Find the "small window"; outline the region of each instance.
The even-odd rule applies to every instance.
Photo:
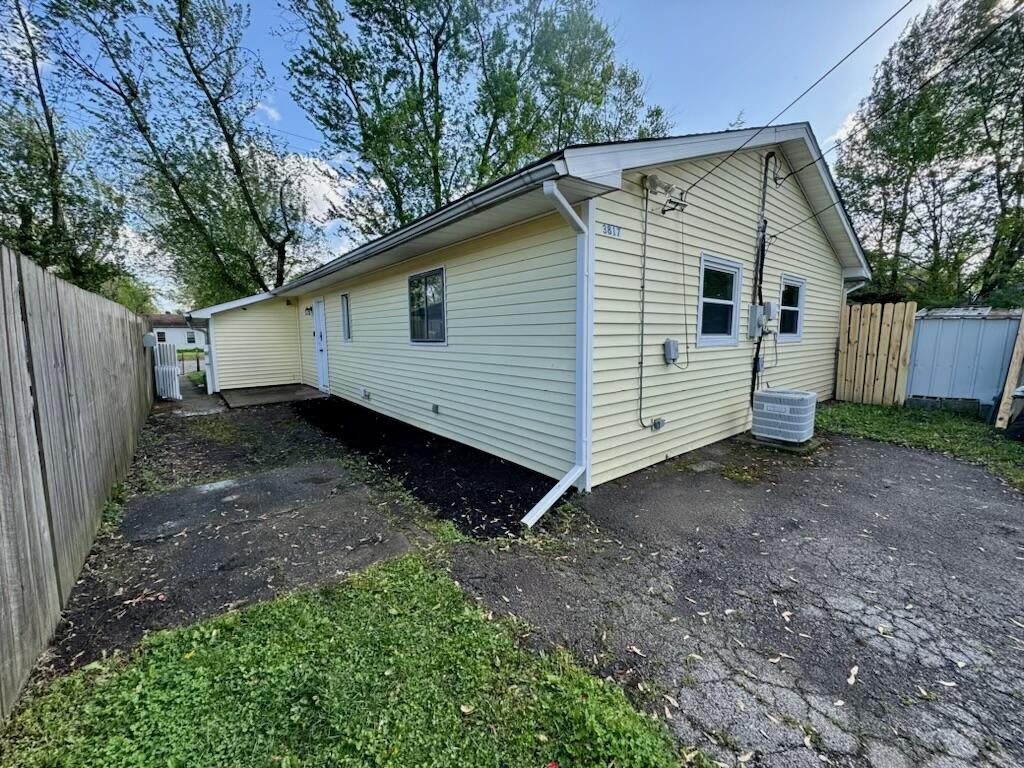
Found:
[[[161,343],[166,342],[166,333],[163,331],[157,331],[156,333],[157,341]]]
[[[802,339],[804,297],[806,289],[806,280],[802,278],[782,275],[779,327],[779,341],[798,341]]]
[[[424,273],[411,276],[408,281],[410,324],[410,338],[412,342],[423,343],[444,343],[446,339],[445,314],[445,284],[443,267]]]
[[[348,342],[352,340],[352,335],[349,294],[342,294],[340,297],[341,321],[341,332],[343,341]]]
[[[186,331],[186,339],[188,344],[195,344],[195,333],[192,331]]]
[[[698,346],[720,346],[738,343],[739,305],[740,292],[742,285],[742,265],[738,262],[702,253],[701,260],[700,287],[700,297],[698,313]]]

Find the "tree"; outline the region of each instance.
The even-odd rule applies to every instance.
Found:
[[[87,155],[88,134],[67,128],[57,111],[64,104],[53,98],[50,87],[60,92],[65,72],[48,61],[49,31],[23,0],[5,0],[0,19],[5,33],[0,36],[0,65],[4,76],[0,82],[4,105],[0,110],[0,239],[11,243],[22,253],[75,284],[89,290],[97,290],[107,279],[123,271],[118,261],[118,238],[125,217],[123,196],[96,174]],[[51,74],[44,78],[44,63]]]
[[[61,28],[60,56],[79,76],[87,89],[83,104],[105,128],[112,155],[139,179],[140,220],[175,265],[183,270],[181,277],[192,297],[235,298],[280,286],[303,262],[301,242],[314,236],[284,154],[271,137],[257,127],[254,116],[267,81],[259,58],[242,44],[249,19],[247,8],[230,0],[51,0],[50,11]]]
[[[1008,20],[995,0],[941,0],[910,24],[876,70],[872,90],[862,103],[842,144],[836,167],[838,179],[872,264],[874,277],[863,295],[886,299],[910,297],[928,305],[1012,300],[1024,251],[1024,220],[1021,207],[1024,179],[1024,30],[1019,16]],[[936,73],[936,62],[944,62],[946,67]]]
[[[961,48],[984,35],[990,35],[977,54],[968,58],[957,79],[956,99],[960,107],[960,125],[969,144],[981,193],[986,201],[987,225],[991,233],[987,251],[974,276],[980,298],[985,301],[1007,290],[1024,260],[1024,20],[1019,13],[997,28],[1009,10],[996,0],[975,0],[963,6],[958,17],[956,44]],[[1021,297],[1017,281],[1018,303]]]
[[[99,293],[104,296],[123,305],[137,314],[151,314],[156,312],[156,308],[153,298],[153,291],[148,285],[127,273],[123,273],[111,278],[101,286]]]
[[[662,109],[645,104],[643,82],[636,70],[615,61],[615,43],[606,25],[595,16],[592,0],[396,0],[347,0],[342,10],[331,0],[292,0],[291,6],[302,42],[288,64],[294,96],[320,129],[353,186],[344,210],[353,230],[363,235],[379,234],[409,222],[467,192],[512,171],[529,160],[572,143],[661,135],[670,127]]]

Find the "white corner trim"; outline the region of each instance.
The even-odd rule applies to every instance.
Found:
[[[207,393],[212,394],[219,392],[218,369],[216,357],[214,318],[211,316],[208,321],[208,337],[209,357],[207,369]]]

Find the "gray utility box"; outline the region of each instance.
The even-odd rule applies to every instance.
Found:
[[[754,395],[752,427],[752,435],[757,438],[792,443],[804,443],[813,437],[816,402],[816,392],[790,389],[769,389],[757,390]]]

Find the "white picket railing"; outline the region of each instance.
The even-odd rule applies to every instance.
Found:
[[[182,400],[180,385],[176,348],[174,344],[164,342],[156,344],[154,358],[156,388],[158,397],[168,400]]]

